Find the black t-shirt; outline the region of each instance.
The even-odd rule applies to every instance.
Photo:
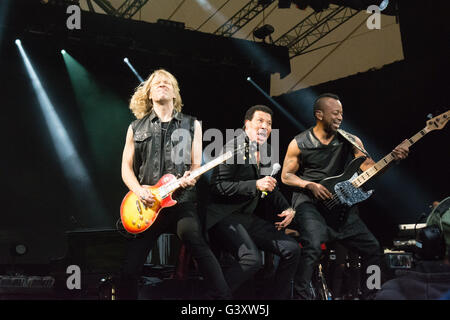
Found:
[[[165,153],[163,152],[167,137],[166,136],[167,130],[171,122],[169,121],[167,122],[161,122],[161,142],[160,159],[161,167],[160,172],[162,173],[161,176],[165,174]]]
[[[318,183],[328,177],[340,175],[348,164],[354,157],[353,146],[347,140],[337,133],[333,139],[329,144],[325,145],[314,135],[313,128],[311,128],[294,137],[300,150],[299,163],[299,170],[296,175],[305,180]],[[306,190],[303,189],[293,193],[293,201],[294,207],[305,201],[311,201],[312,195]]]

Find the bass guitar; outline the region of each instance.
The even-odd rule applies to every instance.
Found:
[[[373,177],[388,166],[394,159],[393,155],[389,153],[372,167],[358,175],[357,171],[367,157],[360,157],[353,159],[341,175],[326,178],[319,182],[329,190],[332,194],[332,198],[320,202],[323,210],[327,213],[339,213],[342,221],[344,212],[350,207],[367,199],[372,195],[373,190],[365,191],[361,187]],[[450,110],[442,114],[427,121],[426,127],[407,140],[408,147],[411,146],[431,131],[442,129],[446,124],[450,117]]]
[[[180,187],[180,179],[177,179],[173,174],[164,174],[154,186],[146,186],[152,194],[155,201],[152,207],[146,207],[135,193],[129,191],[125,196],[122,201],[120,209],[120,213],[122,224],[126,231],[132,234],[136,234],[141,233],[148,229],[154,222],[163,208],[176,205],[177,201],[172,198],[172,194]],[[237,152],[246,147],[244,146],[238,146],[234,151],[229,151],[204,165],[194,170],[190,173],[189,177],[195,178],[200,176],[206,172],[232,157]]]

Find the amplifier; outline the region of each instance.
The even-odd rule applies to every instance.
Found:
[[[413,253],[401,251],[395,251],[385,250],[385,257],[387,265],[390,269],[408,269],[412,268],[413,264]]]

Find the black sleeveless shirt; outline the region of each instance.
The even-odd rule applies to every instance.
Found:
[[[296,175],[305,180],[318,183],[325,178],[341,174],[349,163],[354,157],[353,146],[344,138],[338,132],[328,145],[322,144],[318,138],[314,134],[312,127],[301,133],[294,138],[300,150],[299,163],[299,169]],[[311,193],[305,189],[301,189],[293,193],[292,201],[294,208],[304,201],[312,201],[313,197]]]

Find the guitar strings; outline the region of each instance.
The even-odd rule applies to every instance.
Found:
[[[340,201],[338,197],[334,198],[328,203],[333,207],[334,207],[334,206],[339,204]]]
[[[324,203],[325,204],[327,208],[331,209],[339,203],[340,201],[336,194],[332,194],[332,198],[331,199],[327,199]]]

